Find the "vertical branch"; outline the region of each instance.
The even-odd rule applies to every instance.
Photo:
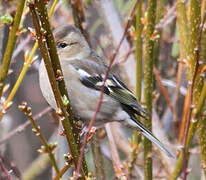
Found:
[[[204,83],[201,94],[200,95],[199,101],[197,105],[196,112],[196,116],[199,117],[200,121],[198,124],[198,137],[200,146],[201,154],[201,166],[204,171],[204,172],[206,176],[206,130],[205,132],[206,126],[206,121],[204,116],[204,114],[202,118],[201,115],[201,109],[202,111],[204,104],[205,106],[206,92],[206,80],[204,80]]]
[[[188,33],[189,33],[188,49],[187,64],[188,84],[188,88],[187,111],[183,112],[185,113],[186,122],[185,120],[184,143],[184,148],[181,152],[176,163],[176,164],[175,168],[171,177],[171,179],[177,179],[177,178],[183,169],[184,168],[185,175],[185,179],[187,174],[186,171],[189,155],[188,150],[195,132],[197,128],[198,118],[193,115],[199,98],[202,87],[202,82],[201,77],[199,73],[199,60],[200,42],[201,38],[200,23],[201,18],[200,15],[200,1],[198,0],[191,0],[189,6],[188,26],[190,30]]]
[[[135,46],[136,64],[136,89],[135,87],[136,96],[139,102],[141,99],[141,92],[142,85],[141,87],[142,79],[142,32],[143,26],[141,21],[142,15],[142,1],[140,0],[137,5],[137,7],[135,19]]]
[[[60,63],[59,58],[57,54],[56,47],[53,35],[49,24],[47,10],[45,4],[39,1],[34,1],[36,2],[35,4],[37,8],[37,11],[39,15],[39,19],[40,19],[43,30],[45,30],[46,31],[42,33],[45,33],[46,42],[51,60],[52,67],[54,72],[57,78],[57,72],[60,71],[62,72]],[[74,117],[71,109],[70,104],[67,104],[67,110],[69,114],[69,118],[70,126],[67,122],[63,123],[63,121],[62,121],[65,131],[68,131],[65,129],[70,129],[74,137],[75,143],[79,144],[78,136],[78,132],[74,130],[76,129],[75,126]],[[66,99],[70,100],[69,99],[69,98],[64,81],[59,81],[58,83],[60,92],[62,97],[66,96]],[[73,151],[77,151],[75,150],[73,149]],[[73,127],[73,131],[72,129]]]
[[[157,36],[157,38],[154,45],[154,64],[157,68],[158,66],[159,61],[160,45],[160,41],[162,32],[161,28],[158,29],[156,28],[155,36]],[[159,0],[158,2],[157,0],[157,5],[156,10],[157,8],[156,12],[157,10],[156,15],[156,24],[159,24],[161,19],[163,18],[165,5],[165,0]]]
[[[186,122],[184,137],[184,159],[183,157],[184,162],[183,162],[185,167],[184,167],[186,170],[188,158],[188,149],[194,134],[196,130],[197,125],[197,121],[191,119],[192,112],[193,108],[197,105],[197,101],[202,88],[199,89],[199,86],[202,86],[202,82],[200,81],[198,73],[199,63],[200,40],[201,36],[200,25],[201,20],[200,13],[200,1],[198,0],[191,0],[189,4],[189,14],[188,18],[189,18],[188,26],[190,30],[189,32],[188,53],[188,60],[187,58],[188,64],[188,68],[187,72],[188,76],[188,108],[186,112],[185,110]]]
[[[206,130],[205,132],[206,127],[206,123],[204,115],[203,116],[202,118],[200,115],[200,118],[197,129],[198,129],[198,137],[200,146],[201,154],[201,166],[205,173],[206,176]],[[203,25],[201,41],[200,58],[199,62],[201,63],[199,64],[205,64],[206,62],[206,31],[204,22],[206,17],[206,11],[205,13],[206,7],[206,1],[204,0],[202,1],[201,12],[201,20],[202,18],[201,24]],[[206,93],[206,78],[204,74],[205,72],[203,71],[205,70],[201,70],[200,74],[202,74],[204,79],[204,86],[203,84],[202,92],[199,99],[200,99],[204,98],[204,94],[202,93]],[[199,65],[203,67],[202,68],[199,69],[203,69],[203,68],[204,65]]]
[[[187,58],[188,40],[188,20],[186,15],[186,11],[185,2],[181,1],[182,0],[177,0],[176,8],[177,10],[177,24],[179,33],[180,57],[179,63],[178,66],[177,84],[176,91],[175,90],[176,95],[174,107],[176,107],[177,99],[178,99],[179,89],[181,82],[182,75],[184,71],[183,70],[184,66],[182,62],[183,62],[183,60]],[[183,140],[184,132],[186,123],[186,119],[183,112],[182,120],[180,128],[179,136],[178,138],[181,143]],[[175,116],[176,118],[176,115]]]
[[[137,7],[135,19],[135,35],[134,39],[135,47],[136,65],[136,69],[135,67],[136,73],[136,77],[135,94],[138,101],[141,101],[142,85],[142,45],[142,32],[143,26],[141,21],[142,15],[142,2],[141,0],[137,2]],[[134,169],[134,164],[136,161],[137,156],[137,152],[138,148],[137,147],[140,142],[140,136],[139,138],[140,132],[135,130],[133,131],[132,140],[132,147],[131,158],[131,162],[133,162],[129,167],[129,174],[131,174],[133,167]]]
[[[145,39],[144,60],[144,102],[148,111],[149,115],[150,114],[147,121],[145,121],[145,124],[147,128],[151,129],[152,125],[152,103],[153,83],[153,60],[154,62],[153,53],[154,41],[152,37],[154,30],[155,25],[156,5],[156,0],[149,0],[146,15],[145,35]],[[152,145],[150,141],[148,139],[144,138],[144,163],[145,179],[147,180],[152,179]]]
[[[186,15],[186,11],[185,2],[181,0],[177,0],[176,6],[177,16],[177,22],[179,33],[180,49],[179,47],[180,51],[180,57],[181,59],[186,58],[187,53],[188,39],[188,20]]]
[[[123,34],[117,47],[114,52],[112,57],[111,58],[106,72],[104,77],[102,86],[100,92],[101,92],[100,95],[98,103],[95,111],[93,116],[88,125],[88,129],[83,138],[83,142],[81,147],[79,159],[77,168],[76,169],[76,174],[78,175],[82,164],[81,164],[84,151],[87,141],[88,134],[92,128],[93,125],[96,119],[98,112],[99,112],[103,101],[102,101],[104,94],[104,89],[106,81],[109,75],[109,73],[111,69],[113,63],[115,59],[117,54],[119,51],[124,39],[131,22],[132,19],[135,14],[136,9],[137,5],[137,0],[133,8],[134,9],[132,9],[126,25],[125,28],[125,30]]]
[[[18,4],[18,5],[15,16],[12,27],[11,28],[8,39],[4,55],[3,54],[2,64],[0,66],[0,97],[2,96],[3,86],[4,86],[4,82],[8,73],[9,67],[11,61],[12,55],[16,42],[17,38],[17,34],[19,27],[23,11],[25,3],[25,0],[20,0]]]
[[[35,43],[32,48],[28,55],[25,57],[23,66],[19,75],[12,89],[3,105],[2,110],[0,113],[0,120],[3,116],[3,115],[12,103],[11,103],[17,92],[25,76],[31,65],[35,59],[33,57],[35,53],[37,48],[38,48],[38,42],[35,42]],[[49,17],[51,17],[52,16],[56,6],[58,2],[58,0],[54,0],[54,1],[49,11]]]
[[[47,10],[45,6],[45,3],[43,3],[39,1],[35,1],[35,3],[34,4],[30,3],[29,6],[31,12],[34,25],[36,30],[38,42],[42,56],[44,60],[48,75],[49,79],[58,108],[58,113],[60,116],[63,127],[64,128],[68,144],[71,151],[72,157],[73,157],[75,166],[77,166],[78,159],[79,153],[79,149],[78,147],[79,143],[78,132],[75,132],[76,128],[74,125],[74,120],[72,112],[69,103],[64,103],[62,98],[66,96],[67,102],[69,102],[69,100],[67,92],[65,86],[64,80],[61,81],[57,83],[55,76],[58,72],[62,72],[54,41],[53,34],[52,34],[48,20]],[[83,175],[87,175],[87,169],[85,161],[83,161],[83,169],[82,171]],[[38,13],[38,16],[36,10],[34,9],[37,9]],[[41,21],[41,26],[39,22],[39,21]],[[59,89],[58,87],[59,84]],[[68,112],[69,114],[66,113]]]

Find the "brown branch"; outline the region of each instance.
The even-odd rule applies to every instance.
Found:
[[[192,80],[191,85],[189,85],[188,93],[189,95],[188,99],[190,107],[189,106],[188,111],[186,115],[187,120],[186,123],[186,128],[185,132],[184,141],[183,141],[185,149],[183,149],[183,159],[185,159],[183,167],[184,177],[182,178],[186,180],[187,175],[188,175],[187,171],[188,161],[188,151],[187,153],[190,143],[188,141],[190,137],[188,139],[188,136],[192,136],[189,133],[189,131],[192,114],[193,105],[196,105],[194,91],[196,89],[195,84],[197,79],[199,67],[199,63],[201,46],[201,42],[202,32],[205,24],[206,18],[206,14],[203,19],[202,25],[201,25],[197,31],[199,31],[199,36],[197,39],[197,47],[194,47],[196,48],[191,50],[194,52],[194,61],[195,61],[193,65],[191,63],[190,72],[191,70]],[[198,21],[198,16],[200,15],[197,15],[194,20],[194,24],[192,24],[193,22],[190,23],[193,25],[199,25],[197,21]],[[194,12],[195,14],[197,13],[195,12]],[[194,67],[191,67],[193,66],[194,64]],[[192,4],[191,6],[193,6]],[[198,4],[197,6],[199,6]],[[194,68],[194,71],[193,69]],[[190,82],[190,79],[189,80]]]
[[[78,177],[80,170],[80,169],[82,165],[82,160],[87,139],[89,133],[96,119],[97,115],[100,110],[101,107],[104,94],[104,90],[106,79],[107,79],[113,63],[117,54],[118,53],[122,43],[126,35],[128,29],[130,25],[134,15],[135,15],[136,8],[137,6],[137,2],[136,2],[131,12],[126,25],[125,30],[121,39],[111,59],[107,70],[105,74],[102,87],[101,87],[99,100],[95,111],[93,116],[88,125],[87,130],[83,138],[83,140],[82,147],[81,147],[79,159],[78,164],[76,170],[76,174]]]
[[[193,0],[192,0],[189,5],[190,9],[190,24],[189,24],[192,29],[190,32],[190,36],[189,37],[191,38],[189,42],[188,51],[190,59],[188,61],[189,65],[188,80],[189,80],[188,85],[189,85],[188,92],[188,99],[185,99],[188,101],[189,107],[187,111],[185,112],[186,120],[186,125],[184,137],[183,141],[184,147],[182,151],[180,153],[173,172],[171,178],[172,180],[177,178],[183,170],[184,174],[183,180],[184,179],[186,179],[188,172],[187,174],[187,169],[189,156],[189,152],[188,152],[192,139],[197,128],[198,121],[192,121],[191,117],[194,111],[194,105],[195,107],[199,96],[197,96],[198,89],[197,84],[201,82],[202,81],[198,82],[197,81],[200,77],[198,76],[199,62],[200,55],[199,54],[201,47],[201,41],[202,33],[204,26],[206,18],[206,15],[201,25],[200,24],[200,6],[199,1]],[[194,91],[197,90],[196,92]]]

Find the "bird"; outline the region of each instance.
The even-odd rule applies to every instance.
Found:
[[[103,58],[98,55],[95,51],[91,49],[83,35],[78,28],[73,25],[68,24],[57,27],[53,32],[56,44],[57,52],[59,57],[64,79],[69,96],[69,99],[74,115],[79,118],[87,125],[92,118],[96,109],[99,99],[104,80],[105,74],[107,72],[108,66]],[[114,72],[109,72],[108,76],[105,82],[103,89],[104,96],[103,96],[101,108],[97,115],[96,121],[94,123],[94,127],[101,127],[106,123],[116,121],[140,131],[141,133],[163,151],[169,157],[174,157],[170,150],[165,147],[163,143],[154,136],[150,130],[146,128],[144,124],[137,119],[137,117],[147,118],[147,112],[140,104],[132,92]],[[39,69],[39,74],[40,88],[44,97],[53,109],[57,109],[57,107],[48,77],[44,62],[45,61],[41,61]]]

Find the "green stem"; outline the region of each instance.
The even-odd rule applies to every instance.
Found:
[[[188,22],[186,14],[186,11],[185,2],[181,0],[177,0],[176,8],[177,10],[177,23],[179,32],[180,48],[179,47],[180,51],[180,57],[181,59],[186,58],[187,53],[188,39]]]
[[[178,66],[177,84],[175,102],[174,107],[175,109],[176,107],[174,116],[176,119],[177,115],[176,113],[177,111],[177,101],[179,93],[180,83],[181,83],[182,75],[185,72],[181,70],[184,68],[184,67],[181,61],[185,60],[187,58],[188,44],[188,21],[187,17],[186,12],[185,2],[181,0],[177,0],[176,6],[177,16],[177,26],[179,34],[179,43],[180,49],[179,47],[180,55],[180,60]],[[185,116],[182,116],[182,121],[180,127],[180,132],[178,136],[180,142],[181,140],[182,142],[184,132],[185,130],[186,119]]]
[[[206,119],[203,114],[203,117],[200,116],[200,120],[198,124],[198,137],[200,145],[201,155],[201,166],[205,173],[206,176],[206,131],[205,133],[206,125]],[[199,110],[203,109],[204,103],[205,105],[206,93],[206,82],[205,80],[204,85],[202,89],[202,92],[200,96],[199,103],[197,105],[197,116],[199,116],[201,111]]]
[[[71,166],[71,164],[66,164],[60,171],[57,176],[52,179],[54,180],[59,180],[64,174]]]
[[[135,22],[135,34],[136,32],[135,41],[135,47],[136,65],[136,86],[135,90],[136,94],[136,99],[137,97],[138,101],[141,101],[141,92],[142,85],[141,87],[142,81],[142,32],[143,26],[141,21],[142,15],[142,1],[140,0],[137,5],[136,15]]]
[[[199,67],[199,58],[200,42],[201,38],[200,31],[200,23],[201,19],[200,14],[200,1],[198,0],[191,0],[188,7],[189,9],[188,22],[188,26],[190,30],[188,33],[189,33],[188,47],[187,51],[188,71],[187,69],[189,85],[188,90],[189,96],[188,109],[185,113],[186,120],[185,122],[186,124],[185,129],[184,144],[184,148],[181,152],[179,156],[173,172],[171,178],[173,180],[177,179],[183,169],[186,171],[187,167],[187,163],[189,158],[189,154],[188,151],[193,137],[196,131],[198,122],[198,117],[194,116],[195,110],[197,106],[199,97],[202,87],[203,83],[201,79],[202,79],[198,71]],[[192,106],[192,105],[196,107],[192,109],[191,110]],[[186,177],[186,173],[185,172],[185,177]]]
[[[158,39],[156,39],[154,46],[154,63],[155,67],[158,67],[159,63],[160,46],[160,42],[162,33],[162,29],[157,29],[155,34],[157,35],[155,36],[159,36]],[[156,24],[159,24],[161,19],[162,19],[164,15],[165,5],[165,0],[159,0],[158,2],[157,0],[156,15]],[[155,80],[154,83],[155,85]]]
[[[142,47],[143,49],[142,42],[142,32],[143,26],[141,21],[142,15],[142,0],[140,0],[139,2],[138,0],[137,6],[135,20],[135,35],[134,39],[135,47],[136,65],[136,80],[135,91],[136,97],[138,101],[141,101],[142,85]],[[137,153],[138,149],[137,147],[141,140],[140,133],[139,131],[134,130],[132,136],[132,149],[129,169],[128,170],[130,176],[133,169],[135,165],[134,164],[136,161],[137,157]]]
[[[150,129],[151,129],[152,125],[152,103],[153,83],[153,63],[154,59],[153,55],[154,41],[152,38],[155,26],[156,6],[156,0],[149,0],[146,14],[146,18],[145,33],[145,39],[144,60],[144,102],[146,106],[146,108],[149,114],[148,118],[145,122],[145,126]],[[148,139],[144,138],[144,169],[145,179],[147,180],[151,180],[152,178],[152,145],[150,141]]]
[[[28,56],[25,57],[25,62],[21,71],[12,89],[3,105],[2,112],[0,112],[0,120],[1,120],[4,114],[3,112],[5,112],[6,108],[7,108],[9,103],[12,102],[13,99],[16,94],[16,93],[22,82],[33,61],[33,57],[35,53],[37,48],[38,48],[38,42],[35,42],[35,43],[33,47],[28,55]],[[58,0],[55,0],[52,5],[50,10],[49,11],[49,16],[50,18],[53,14],[56,6],[58,2]]]
[[[188,150],[191,143],[191,141],[197,128],[198,121],[195,121],[195,119],[198,119],[201,114],[203,107],[205,103],[206,95],[206,82],[204,82],[204,86],[203,86],[199,100],[196,107],[193,111],[192,114],[193,114],[191,119],[193,120],[193,121],[190,126],[187,138],[185,148],[184,146],[184,151],[181,151],[178,157],[178,159],[176,163],[175,168],[170,178],[172,180],[176,180],[181,172],[182,170],[184,160],[184,156],[185,157],[189,156]],[[202,123],[205,125],[205,119],[203,118],[201,119],[204,121],[200,122],[200,127],[204,127]],[[202,136],[201,138],[200,136],[200,143],[203,142],[205,143],[205,139],[203,138],[206,136]],[[204,145],[200,147],[205,147],[205,144],[202,144]],[[202,129],[200,129],[200,135],[202,130]],[[205,131],[205,129],[203,130],[204,131]],[[205,149],[204,152],[205,154]],[[204,158],[206,157],[205,155]],[[202,133],[204,134],[206,133]]]
[[[0,97],[1,97],[3,92],[4,82],[7,76],[11,60],[13,51],[16,43],[18,30],[19,30],[19,27],[22,15],[25,3],[25,0],[20,0],[16,11],[15,17],[13,23],[13,24],[9,33],[9,35],[6,47],[5,52],[3,56],[2,63],[0,67]]]
[[[65,131],[66,136],[73,159],[74,157],[74,162],[75,166],[77,166],[79,154],[79,141],[78,132],[76,132],[76,128],[74,124],[74,118],[69,104],[65,105],[62,100],[62,97],[66,96],[66,97],[69,102],[69,99],[65,86],[64,80],[61,81],[57,83],[55,76],[57,70],[61,72],[62,72],[58,56],[56,50],[55,44],[52,32],[51,33],[50,25],[48,21],[47,9],[46,9],[45,5],[46,4],[39,1],[35,1],[35,4],[29,4],[30,9],[32,16],[33,21],[36,31],[40,49],[42,56],[44,60],[48,75],[55,99],[57,103],[58,109],[60,110],[61,122]],[[87,167],[85,161],[83,161],[83,172],[82,170],[83,176],[87,174]],[[38,16],[35,10],[37,8]],[[40,19],[42,27],[40,25],[39,21]],[[46,32],[42,32],[42,28],[44,31]]]

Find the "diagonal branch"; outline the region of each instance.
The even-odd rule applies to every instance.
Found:
[[[134,6],[131,12],[126,25],[125,28],[125,30],[121,39],[111,59],[107,70],[104,77],[103,84],[101,88],[99,100],[97,105],[96,110],[94,113],[93,117],[90,121],[86,132],[83,138],[83,141],[82,146],[80,151],[80,155],[77,168],[76,169],[76,174],[78,177],[82,164],[82,162],[84,151],[85,148],[88,135],[88,134],[92,128],[93,125],[97,117],[98,112],[99,112],[101,107],[104,94],[104,89],[105,83],[107,79],[113,63],[117,54],[118,53],[122,43],[126,35],[128,29],[130,25],[136,10],[137,6],[137,1]]]
[[[44,60],[48,75],[55,99],[57,103],[58,110],[57,110],[66,135],[67,141],[69,145],[74,162],[75,167],[77,167],[78,160],[79,154],[79,135],[76,127],[74,124],[74,118],[69,103],[64,103],[62,98],[66,96],[67,102],[69,102],[69,98],[66,90],[64,80],[57,83],[55,76],[58,72],[62,72],[54,41],[53,35],[51,31],[49,22],[48,21],[48,17],[47,10],[44,3],[39,1],[35,1],[35,3],[29,3],[29,7],[32,15],[33,23],[35,27],[39,46],[41,54]],[[82,173],[84,176],[87,175],[87,169],[85,161],[83,159],[83,165]],[[37,13],[36,11],[37,8]],[[40,24],[41,21],[41,26]]]

